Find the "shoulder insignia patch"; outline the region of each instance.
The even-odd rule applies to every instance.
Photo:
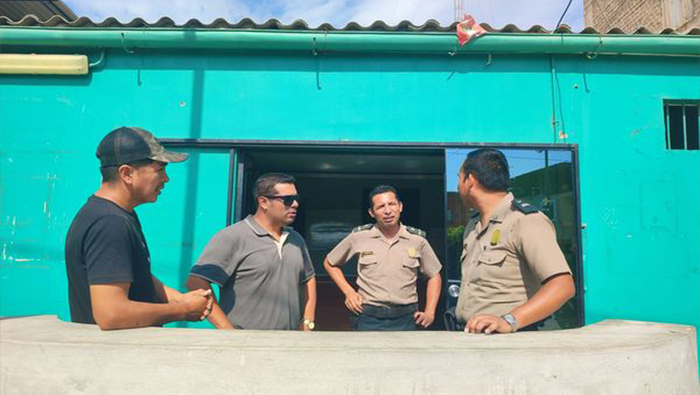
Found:
[[[406,226],[406,229],[409,233],[420,236],[425,238],[426,236],[426,232],[420,229],[408,226]]]
[[[355,227],[352,231],[352,233],[360,232],[361,231],[369,230],[375,225],[373,224],[366,224],[361,226]]]
[[[513,200],[511,205],[515,209],[524,213],[525,214],[530,214],[538,212],[539,210],[538,208],[530,204],[515,200]]]

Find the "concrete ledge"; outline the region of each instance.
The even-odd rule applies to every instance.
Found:
[[[630,321],[606,321],[575,330],[486,336],[444,332],[389,333],[243,331],[222,332],[209,330],[152,328],[109,332],[101,332],[96,326],[67,323],[49,316],[0,320],[0,390],[2,394],[302,394],[493,394],[503,395],[538,394],[664,394],[700,395],[694,327]]]

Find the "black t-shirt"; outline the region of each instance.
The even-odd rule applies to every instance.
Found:
[[[93,195],[81,209],[73,220],[66,238],[65,254],[69,287],[69,301],[72,322],[95,323],[92,311],[89,285],[131,282],[128,298],[135,301],[155,303],[161,302],[153,284],[150,266],[150,255],[137,215],[123,209],[113,202]]]

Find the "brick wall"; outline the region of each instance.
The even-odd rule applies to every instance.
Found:
[[[668,27],[681,31],[686,31],[694,27],[700,27],[700,0],[584,0],[584,18],[586,26],[590,26],[601,32],[606,32],[615,27],[619,28],[628,33],[632,33],[641,27],[645,27],[653,32],[658,32]]]

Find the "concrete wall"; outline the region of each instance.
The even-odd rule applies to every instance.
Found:
[[[607,321],[575,330],[488,336],[453,332],[379,333],[336,332],[222,331],[152,328],[101,333],[95,326],[61,322],[53,316],[0,320],[0,391],[3,395],[118,394],[324,394],[328,395],[385,394],[577,395],[592,394],[639,395],[700,395],[694,327],[627,321]]]

